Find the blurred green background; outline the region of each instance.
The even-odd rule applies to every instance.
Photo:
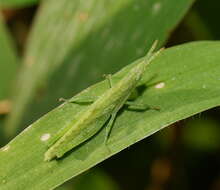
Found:
[[[85,190],[89,189],[100,190],[181,190],[192,190],[196,189],[205,190],[220,190],[220,126],[219,107],[199,114],[185,120],[179,122],[130,147],[81,175],[65,183],[56,189],[71,190]],[[12,36],[0,36],[0,71],[1,79],[0,83],[1,87],[0,96],[0,107],[0,125],[1,139],[3,139],[3,126],[8,113],[10,112],[10,102],[8,100],[10,89],[4,90],[11,87],[7,84],[15,83],[15,77],[21,66],[19,60],[24,53],[26,46],[27,38],[32,26],[35,15],[39,8],[38,1],[17,1],[17,7],[10,7],[7,4],[11,2],[6,0],[1,3],[8,6],[2,6],[1,11],[2,15],[1,20],[5,25],[0,26],[0,30],[7,30]],[[220,15],[219,11],[220,7],[220,2],[217,0],[208,1],[204,0],[197,0],[189,10],[181,21],[171,33],[164,46],[169,47],[186,42],[198,40],[220,40],[220,28],[219,21]],[[30,117],[22,123],[29,124],[40,116],[33,112]],[[15,51],[9,56],[4,56],[8,53],[7,48],[8,44]],[[37,91],[37,96],[43,96],[45,87],[43,84],[41,89]],[[91,80],[85,86],[95,81]],[[44,112],[49,111],[46,106]],[[3,58],[8,57],[8,61]],[[50,109],[56,105],[51,105]],[[2,140],[2,145],[6,142]]]

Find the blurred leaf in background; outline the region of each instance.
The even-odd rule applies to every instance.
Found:
[[[10,91],[12,87],[11,86],[15,79],[18,66],[18,58],[15,49],[14,45],[10,36],[4,25],[1,14],[0,17],[0,72],[1,70],[0,79],[0,100],[3,100],[9,98]]]
[[[85,3],[82,1],[72,1],[66,0],[60,1],[48,0],[42,2],[27,45],[27,50],[24,59],[24,66],[20,76],[22,75],[14,101],[14,108],[8,120],[6,127],[6,133],[10,136],[14,136],[15,132],[20,128],[26,126],[58,104],[58,98],[63,97],[69,97],[91,84],[100,80],[103,74],[114,72],[125,65],[144,55],[153,41],[158,38],[161,44],[166,40],[171,31],[181,19],[193,2],[192,0],[187,0],[178,2],[175,0],[160,0],[156,1],[152,0],[145,1],[125,0],[114,1],[90,0]]]
[[[3,123],[4,115],[9,113],[11,110],[11,104],[10,93],[12,89],[12,83],[16,82],[14,81],[16,77],[18,65],[18,59],[14,45],[10,35],[7,30],[4,24],[3,19],[1,13],[0,16],[0,138],[1,136],[0,145],[4,144],[3,143],[2,138],[3,133],[2,128],[3,130]]]

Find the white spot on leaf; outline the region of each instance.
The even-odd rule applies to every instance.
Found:
[[[50,137],[51,135],[48,133],[44,134],[43,134],[40,139],[42,140],[40,141],[47,141]]]
[[[163,82],[161,82],[155,85],[156,90],[157,89],[160,89],[165,87],[165,83]]]

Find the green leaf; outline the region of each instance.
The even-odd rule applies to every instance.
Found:
[[[56,187],[72,177],[77,175],[90,168],[109,157],[169,125],[175,122],[216,106],[220,105],[220,42],[195,42],[167,49],[150,64],[143,78],[146,82],[147,88],[143,88],[143,93],[136,101],[159,107],[161,111],[152,110],[141,112],[137,112],[124,110],[117,118],[110,137],[108,141],[108,149],[104,144],[105,130],[102,131],[87,142],[71,151],[61,159],[48,162],[43,161],[47,147],[44,139],[50,135],[54,135],[59,129],[68,124],[76,113],[84,109],[88,106],[66,103],[58,107],[41,118],[30,126],[0,151],[0,190],[17,189],[15,190],[36,189],[46,190]],[[103,93],[108,87],[107,81],[103,81],[81,92],[78,96],[90,96],[94,94],[98,95]],[[124,76],[139,60],[134,63],[129,65],[113,76],[116,80]]]
[[[0,15],[0,73],[1,71],[0,78],[0,116],[2,116],[2,114],[8,114],[11,108],[11,103],[10,98],[12,87],[12,82],[13,84],[16,77],[18,64],[18,57],[17,57],[13,42],[10,35],[7,30],[3,21],[1,14]],[[4,137],[3,128],[3,123],[4,117],[0,117],[0,145],[2,145]]]
[[[154,40],[159,39],[161,44],[165,41],[173,28],[181,19],[192,3],[192,0],[177,1],[175,0],[140,0],[139,1],[133,0],[90,0],[85,2],[78,0],[65,0],[59,1],[51,0],[43,1],[39,12],[27,46],[27,51],[24,60],[25,65],[21,74],[23,79],[18,84],[20,90],[16,91],[15,104],[14,109],[8,120],[6,128],[8,136],[13,136],[23,118],[25,124],[30,123],[41,115],[57,105],[57,99],[63,96],[67,97],[71,96],[91,84],[100,80],[103,74],[116,71],[127,64],[144,55]]]
[[[1,15],[0,16],[0,72],[1,70],[0,79],[0,101],[3,99],[8,98],[9,94],[9,90],[11,89],[11,84],[15,78],[16,73],[18,65],[17,66],[18,59],[12,40],[3,22]]]
[[[3,8],[16,8],[20,7],[29,6],[37,3],[38,2],[40,1],[38,0],[0,0],[0,7]]]
[[[18,59],[11,37],[8,32],[5,26],[2,18],[0,13],[0,73],[1,71],[0,78],[0,128],[0,145],[2,145],[4,140],[3,123],[5,117],[1,116],[4,114],[8,114],[9,111],[10,113],[11,107],[11,103],[10,98],[12,87],[12,82],[13,84],[16,77],[16,75],[18,64]]]

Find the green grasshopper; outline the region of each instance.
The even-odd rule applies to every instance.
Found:
[[[124,105],[133,106],[137,108],[144,109],[148,108],[140,105],[136,105],[132,102],[128,100],[132,93],[135,89],[142,76],[145,71],[148,64],[158,55],[160,51],[153,53],[156,46],[156,41],[154,43],[149,51],[143,61],[142,61],[131,69],[122,79],[113,86],[110,74],[107,76],[110,86],[110,88],[105,92],[96,100],[92,104],[87,107],[89,108],[78,113],[76,117],[71,121],[67,127],[60,129],[56,135],[48,141],[49,148],[46,152],[44,156],[44,161],[49,161],[55,158],[60,158],[67,152],[84,142],[96,134],[103,126],[108,121],[106,126],[106,130],[105,143],[106,143],[118,112]],[[92,100],[87,100],[87,102],[92,102]],[[71,101],[76,103],[78,101]]]

